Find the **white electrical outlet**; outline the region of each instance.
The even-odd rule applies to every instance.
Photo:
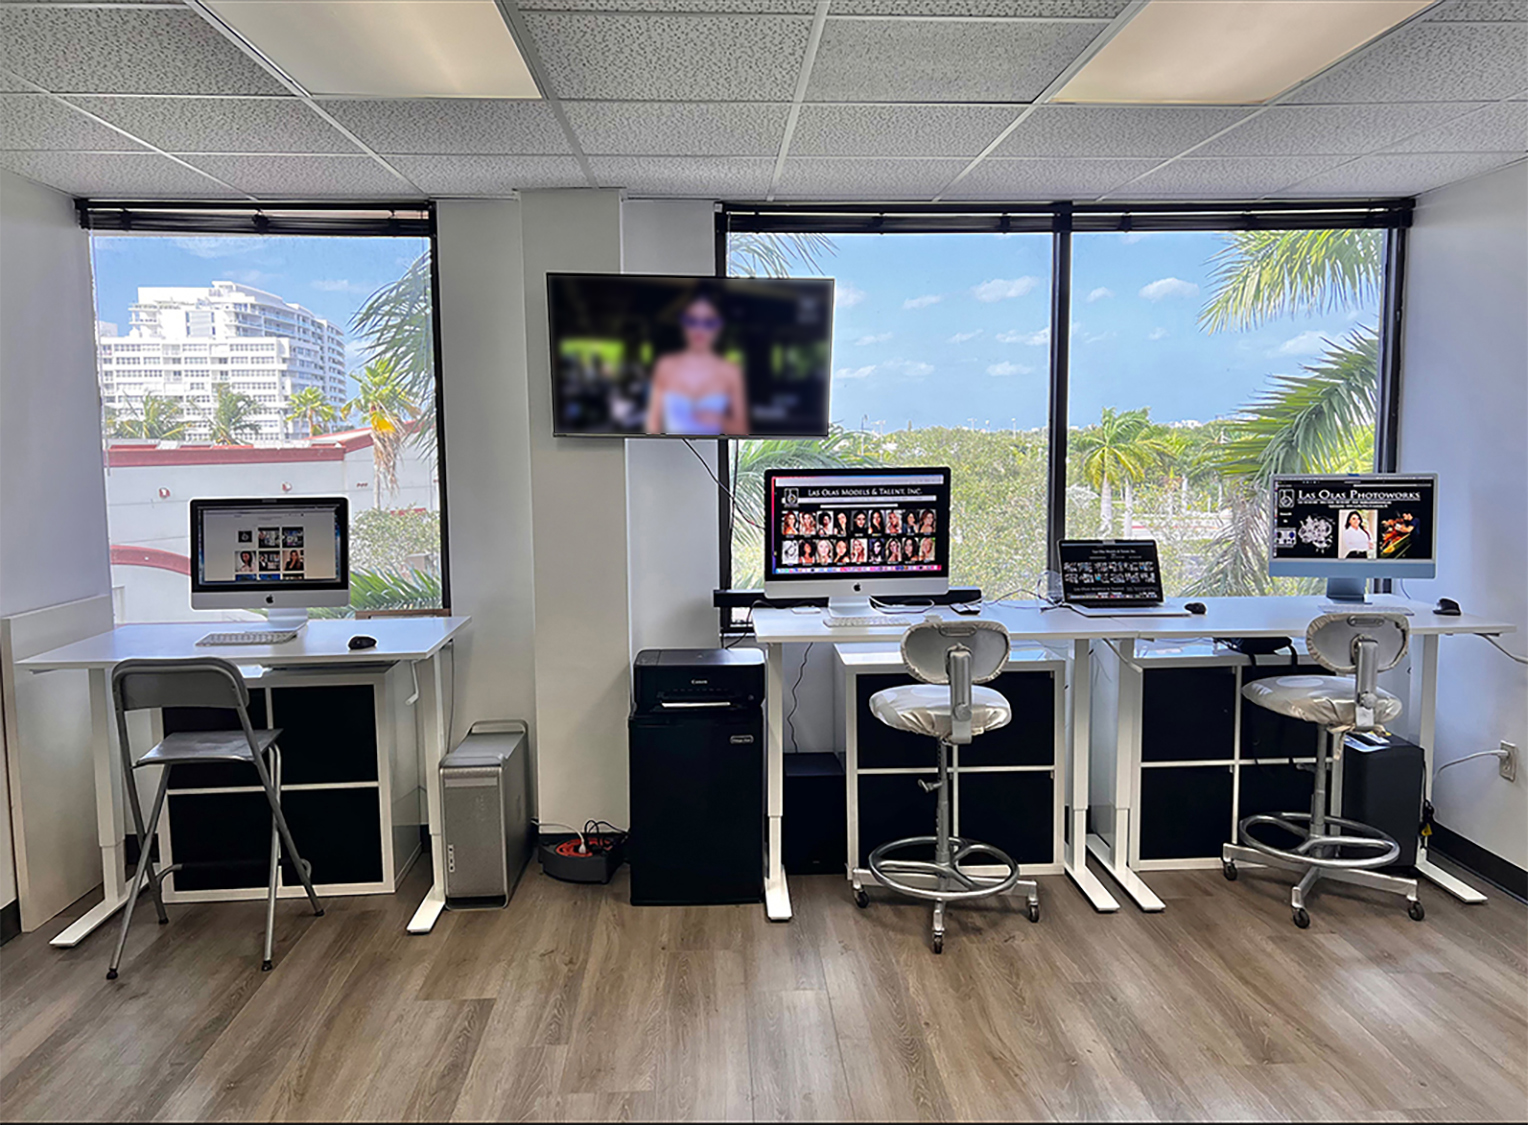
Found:
[[[1516,782],[1517,771],[1518,747],[1514,744],[1503,740],[1500,744],[1501,756],[1499,760],[1499,771],[1501,776],[1510,782]]]

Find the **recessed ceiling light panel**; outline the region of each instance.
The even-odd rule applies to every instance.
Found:
[[[537,98],[541,95],[494,0],[203,0],[204,5],[234,32],[312,94],[389,97]]]
[[[1056,102],[1174,104],[1257,104],[1267,101],[1323,69],[1430,5],[1434,0],[1151,0],[1119,33],[1094,55],[1052,100]]]

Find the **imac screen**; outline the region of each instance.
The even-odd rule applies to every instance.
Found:
[[[1434,477],[1387,476],[1362,477],[1277,477],[1273,484],[1272,558],[1277,562],[1300,560],[1339,561],[1385,560],[1430,562],[1434,557],[1435,481]]]
[[[768,519],[766,577],[771,580],[843,578],[945,578],[949,571],[949,469],[838,470],[780,470],[767,473]]]
[[[348,506],[345,500],[316,499],[273,504],[233,501],[193,501],[193,589],[200,592],[228,591],[247,583],[270,583],[311,588],[332,588],[349,582],[346,549],[348,530]]]

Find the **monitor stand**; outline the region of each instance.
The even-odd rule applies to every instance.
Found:
[[[1373,606],[1366,598],[1366,579],[1362,577],[1328,577],[1325,595],[1327,600],[1343,608]]]
[[[300,631],[305,627],[309,619],[309,612],[306,607],[290,608],[273,608],[268,611],[267,624],[265,628],[271,631]]]
[[[872,606],[870,597],[829,597],[825,612],[826,616],[852,618],[880,615]]]

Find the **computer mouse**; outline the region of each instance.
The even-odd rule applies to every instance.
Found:
[[[1196,601],[1192,601],[1185,604],[1185,610],[1194,615],[1204,615],[1207,611],[1207,606],[1202,602]]]
[[[1452,599],[1444,597],[1439,599],[1434,609],[1435,614],[1446,616],[1457,616],[1461,615],[1461,610],[1459,604]]]
[[[348,647],[352,651],[372,648],[376,646],[377,642],[376,638],[365,635],[356,635],[349,640]]]

